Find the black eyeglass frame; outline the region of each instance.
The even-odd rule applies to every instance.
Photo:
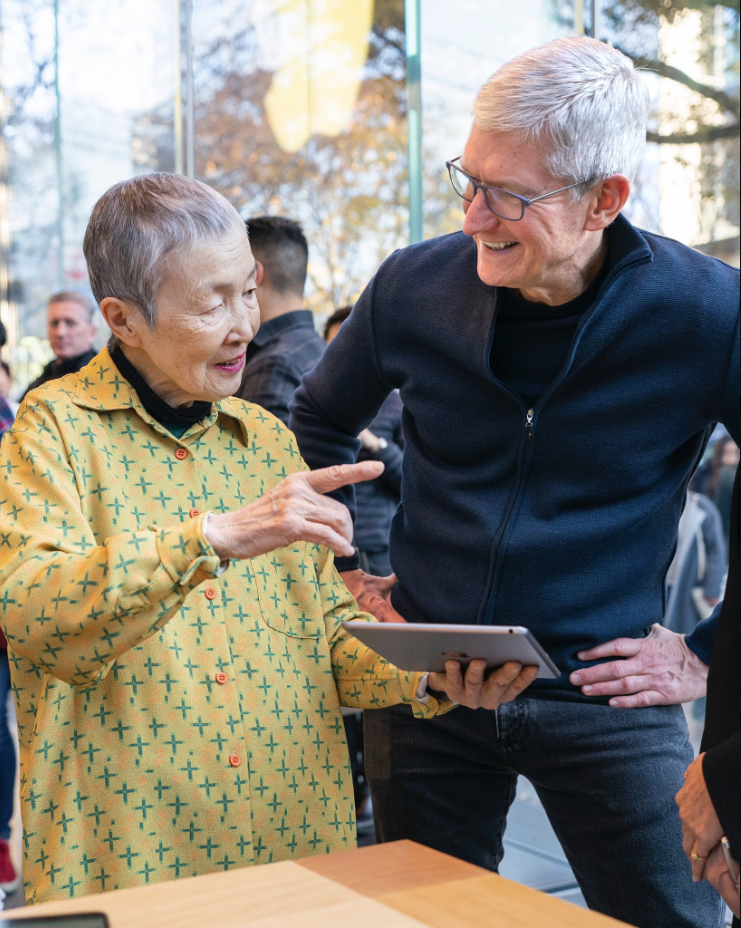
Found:
[[[473,202],[479,189],[483,192],[485,202],[490,212],[499,218],[509,221],[520,221],[524,218],[525,208],[539,201],[575,187],[591,183],[591,179],[581,181],[558,189],[531,199],[492,185],[484,185],[480,183],[464,171],[460,165],[456,164],[462,156],[458,157],[450,161],[446,161],[446,165],[454,191],[467,202]],[[502,215],[494,210],[491,205],[487,193],[488,189],[504,193],[517,199],[521,206],[521,215],[516,219]],[[454,169],[467,178],[473,187],[473,196],[469,199],[458,191],[453,180],[453,173]]]

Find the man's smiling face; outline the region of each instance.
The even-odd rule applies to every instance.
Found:
[[[571,191],[565,191],[526,208],[521,221],[510,221],[498,218],[489,209],[480,191],[472,202],[463,201],[465,216],[463,231],[476,241],[478,254],[477,271],[482,281],[488,285],[518,289],[525,297],[555,304],[566,301],[560,297],[571,292],[574,279],[580,279],[594,252],[594,233],[584,230],[591,199],[588,194],[576,202],[571,197]],[[553,177],[544,167],[544,152],[537,143],[521,144],[512,133],[485,131],[474,125],[459,163],[464,171],[482,184],[500,187],[528,198],[534,198],[566,185],[569,181]]]

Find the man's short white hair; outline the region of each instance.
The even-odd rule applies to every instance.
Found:
[[[505,64],[491,76],[478,93],[474,103],[474,123],[482,130],[515,133],[525,142],[535,142],[542,145],[546,153],[544,166],[554,177],[567,183],[596,182],[615,174],[624,174],[633,180],[644,153],[649,102],[648,89],[630,59],[612,47],[588,37],[567,37],[531,49]],[[577,197],[583,188],[575,188]]]

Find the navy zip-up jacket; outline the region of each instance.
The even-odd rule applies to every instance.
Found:
[[[499,291],[478,279],[475,243],[461,232],[399,250],[384,262],[315,370],[306,376],[293,401],[291,424],[306,462],[313,468],[355,461],[358,445],[355,436],[370,423],[391,389],[398,388],[404,405],[403,427],[405,440],[401,503],[391,529],[391,562],[398,579],[392,605],[409,621],[522,625],[530,628],[563,672],[558,681],[536,681],[536,686],[569,686],[566,674],[583,665],[576,652],[619,636],[641,637],[664,616],[666,573],[672,558],[687,485],[716,421],[722,421],[737,442],[739,437],[739,271],[669,239],[637,230],[622,216],[610,228],[610,269],[591,310],[581,320],[562,371],[532,409],[491,373],[489,362]],[[695,651],[709,661],[713,635],[699,633]],[[352,507],[351,487],[338,495]]]

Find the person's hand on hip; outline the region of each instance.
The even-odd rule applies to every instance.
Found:
[[[578,658],[585,661],[614,657],[618,659],[573,672],[570,676],[570,683],[581,687],[583,694],[590,696],[611,696],[609,703],[612,707],[635,708],[688,702],[705,695],[708,667],[686,644],[685,636],[668,630],[656,623],[645,638],[618,638],[577,654]]]
[[[685,783],[676,796],[683,833],[683,848],[692,865],[693,879],[697,882],[702,880],[707,861],[712,850],[719,844],[723,831],[706,786],[702,767],[704,754],[700,754],[687,769],[684,775]]]
[[[371,614],[380,622],[393,623],[401,623],[406,621],[394,608],[391,602],[391,592],[397,581],[396,575],[392,574],[387,577],[378,577],[364,573],[361,569],[341,573],[342,578],[351,594],[355,599],[361,611]]]

